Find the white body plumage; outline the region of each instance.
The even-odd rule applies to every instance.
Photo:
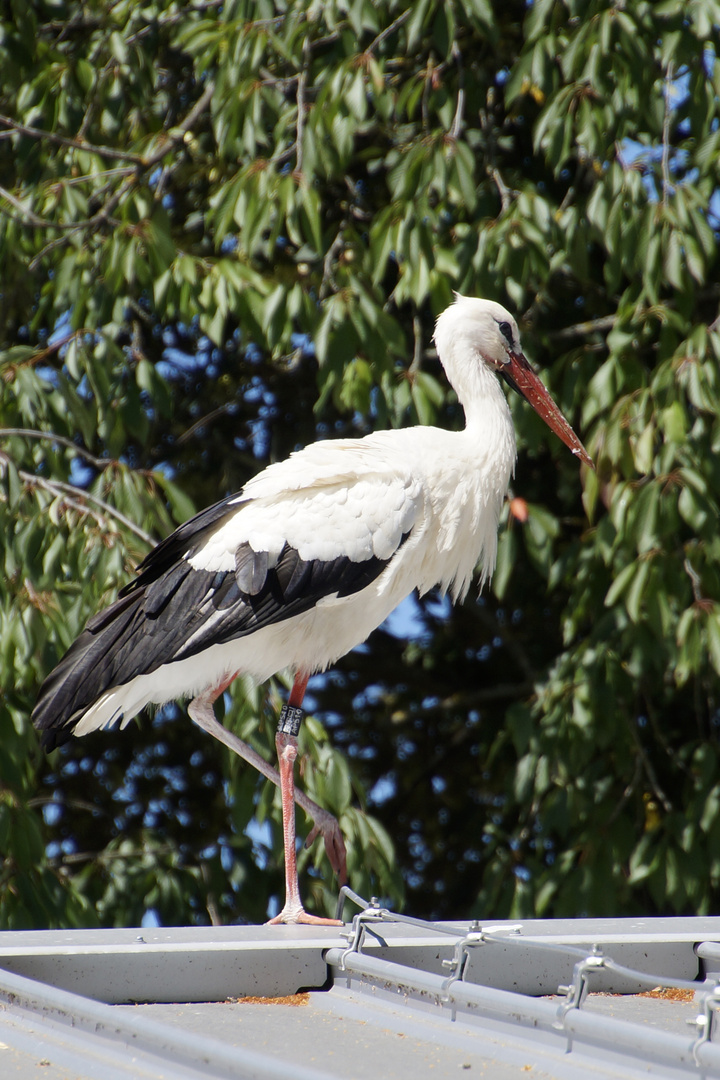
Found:
[[[375,433],[363,439],[317,443],[262,471],[238,494],[202,512],[153,550],[115,604],[94,618],[44,684],[33,717],[51,747],[68,736],[129,721],[144,705],[217,692],[238,673],[262,681],[285,667],[304,674],[322,670],[364,640],[414,588],[423,593],[436,585],[457,599],[465,594],[478,563],[481,583],[494,571],[499,516],[515,462],[515,438],[509,407],[495,374],[499,373],[524,396],[576,454],[591,461],[521,352],[516,322],[503,307],[490,301],[460,297],[438,319],[435,336],[439,357],[465,411],[466,427],[458,433],[425,427]]]
[[[320,599],[311,609],[227,643],[214,645],[187,659],[167,663],[105,693],[84,715],[74,730],[77,735],[114,723],[121,714],[123,726],[145,705],[191,696],[239,671],[262,682],[283,668],[312,672],[322,670],[363,641],[414,588],[422,594],[437,585],[456,599],[464,597],[479,561],[481,582],[491,575],[495,565],[498,519],[515,459],[515,439],[507,403],[498,386],[501,407],[489,423],[454,433],[435,428],[380,432],[363,439],[317,443],[256,475],[239,496],[236,513],[188,560],[196,570],[233,571],[237,547],[245,541],[256,551],[267,551],[270,567],[286,542],[306,561],[330,561],[342,555],[361,562],[372,554],[388,563],[380,575],[362,590],[339,599],[331,594]]]

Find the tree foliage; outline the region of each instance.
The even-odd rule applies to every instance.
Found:
[[[44,759],[28,720],[39,684],[93,612],[112,598],[151,544],[202,506],[236,489],[262,464],[314,439],[410,423],[463,423],[429,349],[433,320],[457,291],[497,298],[517,311],[525,345],[598,464],[595,474],[582,469],[519,399],[511,402],[521,450],[492,587],[453,611],[436,595],[414,604],[411,626],[391,622],[311,688],[314,708],[305,736],[303,786],[339,815],[348,842],[351,884],[428,915],[503,916],[709,912],[720,900],[720,541],[718,537],[720,358],[719,300],[720,4],[715,0],[504,0],[257,0],[35,1],[9,5],[0,25],[0,450],[4,573],[0,578],[0,851],[0,920],[5,927],[134,923],[152,908],[164,922],[262,919],[282,881],[279,803],[273,790],[194,730],[181,708],[168,707],[122,734],[90,735]],[[225,698],[226,722],[270,758],[279,683],[258,689],[242,682]],[[303,855],[313,905],[328,905],[333,885],[322,851]]]

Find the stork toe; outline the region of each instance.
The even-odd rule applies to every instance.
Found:
[[[318,815],[312,828],[306,839],[304,847],[308,849],[319,835],[322,835],[326,853],[333,870],[337,876],[340,886],[347,883],[347,867],[346,846],[337,819],[328,812],[324,812],[322,816]]]

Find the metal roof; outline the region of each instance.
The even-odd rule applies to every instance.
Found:
[[[556,1077],[720,1077],[720,1037],[714,1039],[715,1014],[720,1005],[720,918],[530,920],[518,923],[426,923],[370,905],[344,929],[285,926],[0,932],[0,1076],[52,1080],[247,1078],[297,1080],[443,1077],[461,1072],[502,1080],[522,1074]]]

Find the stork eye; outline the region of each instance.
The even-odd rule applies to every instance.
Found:
[[[511,324],[506,321],[498,323],[499,330],[505,339],[508,345],[512,347],[514,345]]]

